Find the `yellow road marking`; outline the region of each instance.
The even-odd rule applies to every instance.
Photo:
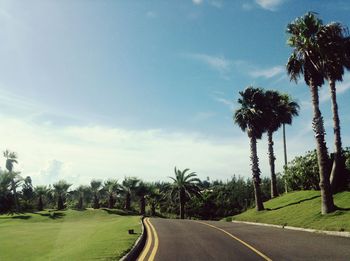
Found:
[[[147,243],[140,256],[138,260],[141,261],[143,261],[147,255],[150,249],[152,242],[152,234],[151,229],[148,222],[149,218],[145,218],[144,222],[145,224],[145,229],[147,229],[148,236],[147,241]]]
[[[153,232],[154,238],[154,245],[153,249],[149,258],[149,261],[153,261],[155,257],[156,253],[158,249],[159,242],[158,238],[157,233],[154,227],[150,221],[149,219],[148,221],[150,226]]]
[[[207,223],[199,221],[196,221],[196,222],[209,226],[218,230],[226,234],[232,238],[236,240],[244,245],[260,256],[267,261],[272,261],[272,259],[271,259],[264,254],[260,252],[260,251],[256,249],[252,246],[235,236],[225,230]]]

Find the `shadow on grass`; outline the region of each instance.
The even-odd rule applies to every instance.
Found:
[[[113,209],[103,208],[101,209],[103,210],[109,214],[119,215],[123,216],[132,215],[140,215],[137,212],[124,210],[117,209]]]
[[[302,200],[287,204],[287,205],[282,206],[274,208],[266,208],[266,210],[271,211],[280,209],[290,206],[299,204],[303,202],[308,201],[321,197],[320,195],[316,196],[315,196],[308,198]]]
[[[67,214],[59,212],[55,212],[43,213],[36,212],[33,214],[41,215],[39,216],[47,217],[51,219],[59,219],[65,216]]]
[[[31,218],[31,216],[27,215],[21,215],[17,216],[13,216],[8,218],[15,219],[21,219],[26,220]]]

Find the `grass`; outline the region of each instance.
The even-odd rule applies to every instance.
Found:
[[[102,209],[98,210],[88,209],[84,211],[69,210],[63,211],[46,211],[9,216],[10,215],[0,215],[0,260],[111,260],[118,260],[126,251],[130,249],[135,241],[141,233],[140,216],[126,216],[122,211]],[[127,229],[134,229],[135,234],[129,235]]]
[[[238,215],[232,217],[233,220],[256,222],[272,224],[283,225],[324,230],[343,231],[350,231],[350,192],[344,192],[334,195],[335,204],[342,210],[337,210],[333,213],[325,215],[321,215],[321,199],[319,191],[299,191],[297,192],[292,192],[268,201],[264,203],[266,210],[258,212],[254,209],[250,209]]]

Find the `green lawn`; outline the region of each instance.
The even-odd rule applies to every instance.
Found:
[[[321,205],[320,191],[299,191],[297,192],[292,192],[274,199],[264,202],[264,205],[267,210],[259,212],[255,211],[255,209],[251,209],[232,218],[234,220],[267,223],[271,224],[284,225],[325,230],[346,231],[350,231],[350,192],[344,192],[334,195],[335,204],[345,210],[338,210],[333,213],[325,215],[321,215],[320,211]]]
[[[95,210],[89,209],[84,211],[77,211],[73,210],[49,212],[47,211],[10,216],[6,215],[0,215],[0,260],[111,260],[118,260],[133,244],[140,234],[141,230],[140,220],[140,216],[123,216],[121,211],[105,210]],[[128,229],[133,229],[137,233],[133,235],[128,235]]]

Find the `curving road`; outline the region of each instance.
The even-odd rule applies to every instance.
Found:
[[[350,238],[331,236],[313,233],[252,225],[226,222],[206,221],[182,220],[152,218],[144,220],[148,235],[146,245],[139,258],[140,261],[147,260],[165,261],[180,260],[296,260],[350,260]]]

